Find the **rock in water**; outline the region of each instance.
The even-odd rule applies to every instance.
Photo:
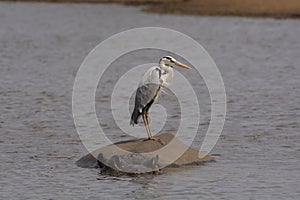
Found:
[[[112,156],[109,160],[105,160],[105,159],[102,153],[100,153],[98,157],[98,161],[99,161],[106,164],[105,168],[101,167],[102,173],[105,173],[107,169],[108,171],[107,164],[109,167],[110,165],[109,170],[114,169],[119,172],[129,172],[133,173],[138,174],[146,172],[154,172],[159,171],[161,165],[159,162],[159,157],[158,155],[154,157],[148,157],[138,153],[131,153],[123,155],[116,155]]]
[[[100,148],[85,156],[78,160],[76,163],[79,167],[90,168],[100,168],[102,173],[117,173],[121,172],[136,173],[153,172],[157,171],[163,167],[166,168],[179,168],[188,165],[198,165],[204,162],[211,161],[215,159],[208,155],[199,156],[199,151],[196,150],[189,147],[184,144],[170,133],[164,133],[156,136],[166,144],[163,145],[157,141],[141,139],[125,141],[120,142]],[[160,149],[165,148],[163,153],[156,154],[157,150],[162,150]],[[184,149],[185,150],[183,154],[179,153]],[[174,158],[178,158],[174,161],[169,158]],[[116,150],[121,149],[122,151]]]

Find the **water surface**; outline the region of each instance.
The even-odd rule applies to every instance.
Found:
[[[57,4],[5,3],[1,2],[0,7],[0,100],[1,162],[0,195],[1,199],[113,199],[241,199],[297,199],[300,195],[299,183],[300,137],[300,67],[299,46],[300,20],[259,19],[227,17],[173,16],[141,13],[137,8],[125,7],[117,5]],[[170,172],[158,176],[124,177],[118,178],[98,175],[98,170],[77,168],[74,162],[87,153],[76,132],[73,121],[71,109],[71,96],[74,79],[81,62],[93,47],[111,35],[128,29],[142,26],[160,26],[175,29],[191,36],[204,46],[215,60],[222,74],[227,91],[228,107],[226,123],[221,137],[212,153],[218,161],[184,171]],[[209,97],[204,84],[200,88],[203,114],[201,119],[200,134],[193,146],[198,148],[209,121]],[[141,58],[154,62],[161,52],[153,52],[149,55],[141,52],[123,57],[123,65],[137,64],[141,63]],[[101,105],[108,101],[107,96],[101,94],[101,85],[97,94],[97,111],[101,114]],[[115,129],[108,124],[113,139],[118,141],[124,139]],[[110,81],[105,82],[109,88]],[[174,125],[170,123],[169,130]]]

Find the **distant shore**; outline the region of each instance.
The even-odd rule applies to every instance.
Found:
[[[223,16],[236,16],[259,17],[286,18],[300,18],[300,0],[86,0],[88,1],[82,0],[18,0],[18,2],[36,2],[75,3],[120,3],[126,5],[144,5],[143,10],[149,12],[172,14],[193,15]],[[3,0],[6,1],[15,1],[13,0]]]

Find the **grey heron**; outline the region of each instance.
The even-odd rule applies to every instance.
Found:
[[[151,140],[158,141],[163,144],[163,143],[160,139],[153,137],[151,131],[148,118],[148,112],[150,108],[155,101],[158,97],[162,88],[169,84],[174,76],[174,72],[173,67],[178,66],[188,69],[192,69],[184,64],[176,60],[170,56],[165,56],[159,60],[159,65],[151,67],[144,75],[136,91],[135,102],[134,110],[133,110],[131,118],[130,123],[133,126],[138,123],[139,116],[142,116],[145,127],[148,135],[148,139]]]

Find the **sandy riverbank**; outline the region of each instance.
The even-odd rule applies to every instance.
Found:
[[[265,1],[257,0],[189,0],[86,0],[88,1],[80,0],[45,0],[43,1],[52,2],[56,2],[95,3],[119,3],[127,5],[145,5],[144,11],[159,13],[179,14],[200,15],[209,15],[216,16],[214,15],[229,16],[238,16],[261,17],[289,18],[300,18],[300,0],[263,0]],[[43,0],[19,0],[20,1],[35,1],[42,2]]]

